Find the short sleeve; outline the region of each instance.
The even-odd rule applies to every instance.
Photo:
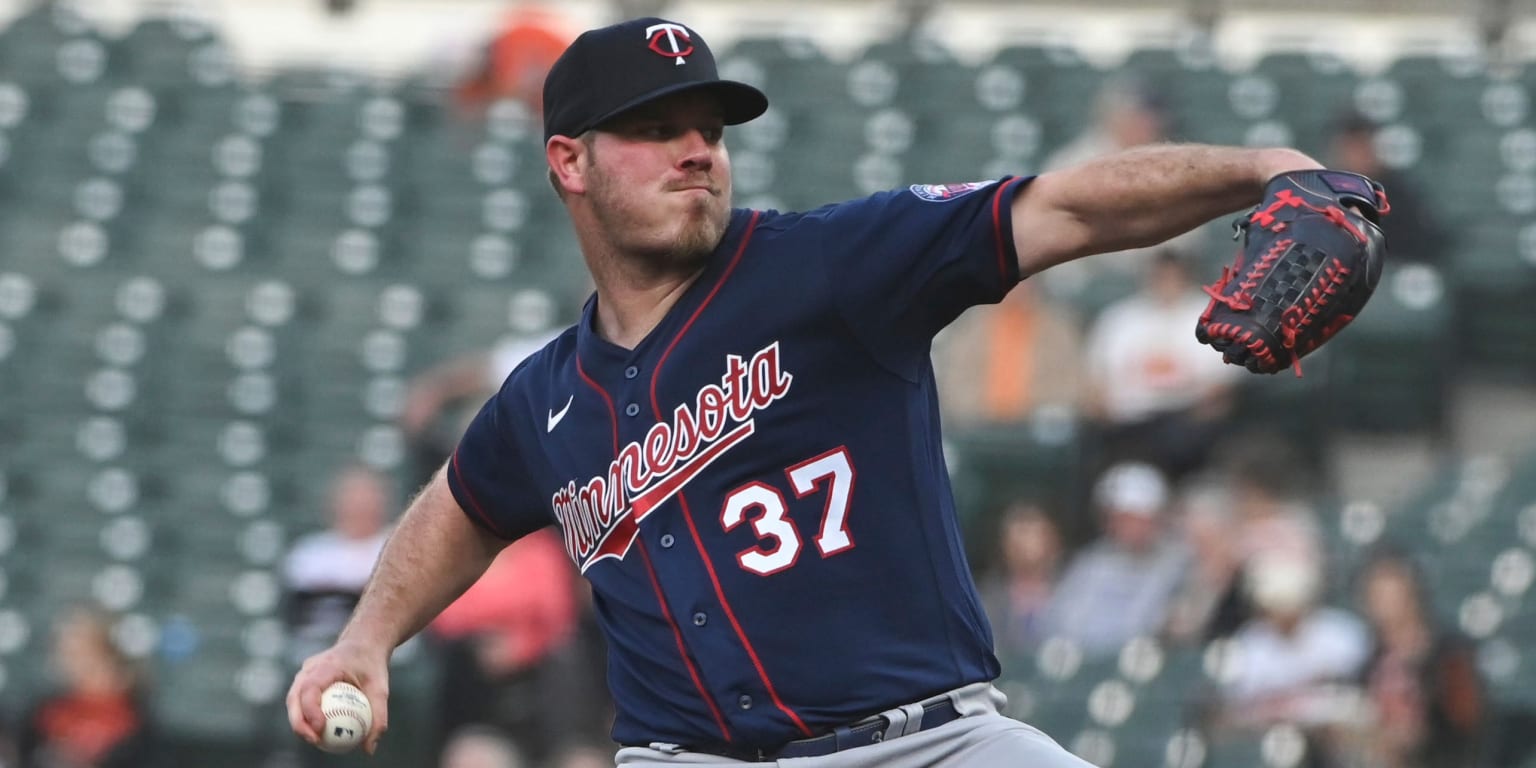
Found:
[[[1011,202],[1031,178],[1011,177],[1000,180],[967,184],[922,185],[881,193],[833,207],[828,213],[822,246],[826,249],[833,296],[850,323],[866,337],[895,334],[926,346],[936,333],[973,305],[999,302],[1020,279],[1012,227]]]
[[[501,538],[515,540],[554,522],[531,477],[527,458],[519,448],[513,426],[511,386],[507,386],[489,399],[470,423],[449,461],[447,476],[450,489],[461,508],[477,524]]]

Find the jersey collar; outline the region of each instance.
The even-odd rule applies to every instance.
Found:
[[[709,257],[703,273],[687,289],[662,320],[632,351],[601,338],[595,328],[595,316],[598,300],[596,292],[592,293],[585,303],[577,329],[577,352],[588,371],[602,370],[606,366],[624,365],[658,354],[678,331],[680,326],[722,277],[725,269],[744,236],[753,211],[746,209],[733,209],[726,233]]]

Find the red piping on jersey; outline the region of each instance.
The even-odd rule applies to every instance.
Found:
[[[463,478],[459,467],[457,449],[451,457],[451,464],[454,474],[470,503],[472,511],[476,514],[487,529],[496,535],[504,539],[508,538],[483,510],[478,500]]]
[[[705,550],[695,525],[685,494],[679,492],[678,499],[684,513],[684,518],[709,575],[717,596],[734,630],[743,643],[744,648],[776,707],[793,721],[797,728],[807,737],[814,735],[799,715],[784,703],[775,688],[754,648],[746,636],[734,612],[725,596],[717,574]]]
[[[636,539],[643,563],[664,616],[673,633],[679,654],[683,659],[693,682],[707,706],[725,741],[729,744],[733,739],[721,712],[707,690],[688,652],[680,629],[665,601],[664,593],[648,554],[643,539]]]
[[[580,378],[600,395],[605,403],[609,413],[612,430],[613,449],[616,457],[619,450],[619,440],[615,405],[613,400],[605,390],[600,386],[585,372],[578,353],[576,357],[576,368]]]
[[[726,742],[732,742],[732,737],[720,711],[704,685],[696,667],[686,648],[681,631],[670,610],[642,539],[637,539],[643,564],[653,587],[662,613],[674,636],[678,651],[698,692],[705,703]],[[577,354],[576,367],[579,377],[601,396],[607,407],[612,429],[613,450],[616,456],[620,447],[615,406],[611,395],[586,373]]]
[[[999,276],[1006,281],[1009,273],[1006,265],[1007,250],[1003,235],[1001,204],[1006,190],[1011,184],[1019,183],[1022,179],[1013,179],[1000,186],[994,197],[992,208],[993,224],[997,250]]]
[[[724,593],[721,583],[696,527],[685,494],[678,492],[678,498],[685,520],[721,605],[775,706],[788,717],[805,736],[814,735],[800,716],[782,701],[753,646],[745,633]],[[749,243],[761,212],[754,211],[747,225],[740,244],[720,278],[686,322],[659,358],[653,369],[651,380],[651,402],[655,418],[661,419],[662,415],[656,391],[660,371],[671,352],[723,286],[739,263]]]

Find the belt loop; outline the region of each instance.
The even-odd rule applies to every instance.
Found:
[[[905,734],[909,715],[904,707],[881,712],[878,717],[882,718],[886,723],[882,738],[886,740],[897,738]]]
[[[913,703],[901,706],[898,710],[904,715],[902,726],[899,732],[895,733],[887,732],[887,738],[912,735],[921,731],[923,726],[924,708],[921,704]],[[891,731],[896,731],[895,725],[893,721]]]
[[[885,711],[880,714],[888,723],[883,735],[884,740],[888,740],[918,733],[922,728],[923,713],[924,709],[921,704],[913,703]]]

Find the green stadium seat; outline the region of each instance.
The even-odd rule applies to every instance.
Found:
[[[1294,132],[1297,145],[1305,151],[1321,152],[1326,149],[1325,138],[1333,122],[1347,110],[1361,108],[1361,95],[1358,90],[1360,78],[1344,60],[1332,56],[1290,52],[1278,52],[1264,55],[1255,64],[1251,72],[1268,77],[1277,87],[1275,114],[1284,116]],[[1389,86],[1386,95],[1401,96],[1401,89]],[[1394,117],[1401,108],[1400,102],[1390,103]],[[1380,112],[1366,108],[1374,119],[1383,119]]]
[[[832,202],[858,196],[860,191],[855,174],[856,162],[867,151],[862,145],[869,114],[866,110],[845,106],[841,109],[825,108],[783,113],[788,126],[788,135],[796,150],[779,156],[777,178],[784,181],[776,190],[790,210],[808,210]]]
[[[1008,45],[997,50],[989,64],[1012,68],[1023,74],[1025,85],[1025,108],[1045,124],[1049,137],[1068,137],[1076,134],[1091,123],[1094,97],[1111,73],[1097,68],[1069,49],[1060,47],[1029,45]]]
[[[140,20],[117,44],[118,59],[126,74],[132,81],[157,90],[171,90],[188,88],[200,85],[222,85],[230,82],[235,74],[232,62],[214,30],[202,23],[189,18],[150,17]]]
[[[883,60],[892,62],[904,68],[956,62],[956,54],[940,39],[922,33],[907,36],[891,38],[875,41],[865,47],[860,53],[860,58],[866,60]]]
[[[1438,435],[1445,425],[1445,411],[1453,357],[1454,301],[1437,270],[1420,265],[1391,266],[1387,269],[1367,311],[1340,335],[1331,356],[1329,403],[1332,424],[1348,428],[1384,431],[1416,431]]]
[[[1504,131],[1479,122],[1459,127],[1432,141],[1431,149],[1438,150],[1425,174],[1420,174],[1420,179],[1429,179],[1428,173],[1439,173],[1420,185],[1426,204],[1433,204],[1444,220],[1467,220],[1488,216],[1499,208],[1496,183],[1504,173],[1503,162],[1497,153]],[[1468,233],[1476,230],[1471,227],[1463,227]]]
[[[1142,48],[1131,52],[1119,67],[1120,72],[1128,74],[1161,100],[1173,123],[1171,128],[1174,135],[1180,135],[1225,110],[1231,78],[1217,63],[1205,43],[1190,43],[1176,48]]]
[[[1452,127],[1483,116],[1483,101],[1488,88],[1497,81],[1489,79],[1485,61],[1477,57],[1448,58],[1434,55],[1407,55],[1395,59],[1388,67],[1383,77],[1402,85],[1404,102],[1402,119],[1417,125],[1441,127]],[[1493,99],[1500,99],[1496,91]]]
[[[157,695],[152,698],[153,711],[160,720],[171,725],[169,729],[181,737],[207,738],[228,744],[245,745],[264,733],[253,706],[232,701],[231,691],[251,690],[264,693],[285,688],[287,670],[259,664],[252,666],[246,655],[236,652],[200,652],[184,661],[158,664],[155,670]]]
[[[994,517],[1009,503],[1020,499],[1035,500],[1054,510],[1077,509],[1077,495],[1086,470],[1087,445],[1073,414],[1054,410],[1038,413],[1031,422],[948,431],[945,444],[946,458],[952,475],[964,488],[957,510],[967,534],[967,542],[973,549],[993,543]],[[1077,527],[1089,522],[1068,518],[1068,539],[1077,536]],[[991,554],[973,551],[972,559],[978,562],[987,560]]]
[[[1456,264],[1452,284],[1457,308],[1457,332],[1459,360],[1495,373],[1526,377],[1536,366],[1536,324],[1532,322],[1532,306],[1525,298],[1536,284],[1536,231],[1529,226],[1516,227],[1511,223],[1497,220],[1468,227],[1456,251]]]
[[[6,72],[8,76],[27,83],[50,83],[92,81],[100,79],[108,68],[109,50],[90,23],[76,9],[61,3],[38,3],[0,30],[0,71]]]
[[[298,65],[279,69],[266,80],[265,87],[280,99],[299,105],[310,104],[334,104],[358,98],[373,85],[370,77],[360,70],[321,65]]]
[[[1531,649],[1536,648],[1536,611],[1527,606],[1512,611],[1501,623],[1494,637],[1482,643],[1479,650],[1480,664],[1489,683],[1493,698],[1503,706],[1536,706],[1536,693],[1520,682],[1528,677],[1531,669],[1536,666],[1536,656]]]
[[[906,157],[907,178],[914,183],[957,183],[991,178],[992,162],[1000,156],[993,144],[994,121],[969,113],[923,113],[915,118],[915,142]],[[1025,158],[1019,158],[1015,173],[1027,172],[1029,168],[1023,167]]]
[[[1245,733],[1219,734],[1207,740],[1206,766],[1214,768],[1298,768],[1306,764],[1308,748],[1305,738],[1298,730],[1290,726],[1277,726],[1264,733]]]
[[[832,82],[842,86],[849,68],[847,63],[829,58],[813,41],[801,38],[771,36],[743,38],[734,43],[727,52],[719,56],[722,76],[751,83],[763,91],[775,107],[791,109],[840,105],[846,100],[846,94],[841,87],[828,87]]]
[[[904,110],[916,113],[930,113],[957,121],[973,118],[980,113],[995,110],[985,98],[995,94],[984,93],[978,78],[982,70],[961,62],[949,60],[924,64],[902,70],[894,104]]]
[[[90,21],[82,14],[77,6],[52,0],[41,0],[32,3],[23,11],[10,20],[8,25],[0,28],[0,37],[8,38],[12,36],[30,38],[54,36],[69,36],[89,33],[92,29]]]

